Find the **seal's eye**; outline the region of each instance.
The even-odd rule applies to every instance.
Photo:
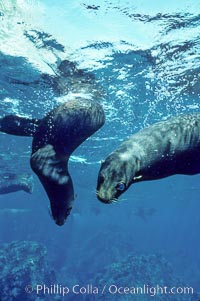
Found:
[[[117,184],[116,189],[120,191],[124,191],[126,187],[125,183],[121,182]]]

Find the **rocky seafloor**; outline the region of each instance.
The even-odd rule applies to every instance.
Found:
[[[187,286],[183,281],[174,274],[172,266],[163,256],[154,254],[150,255],[130,254],[126,257],[103,268],[99,265],[99,269],[91,279],[84,279],[83,275],[85,271],[82,271],[82,277],[81,281],[76,275],[70,275],[76,280],[76,284],[83,283],[83,278],[85,284],[81,294],[74,293],[71,285],[70,290],[63,298],[58,288],[63,285],[57,284],[67,277],[69,280],[70,274],[66,275],[59,273],[59,280],[47,260],[47,254],[46,247],[36,242],[28,241],[14,241],[10,243],[1,245],[0,254],[0,301],[20,301],[67,300],[71,301],[80,300],[88,301],[99,300],[113,300],[126,301],[124,300],[145,301],[149,300],[164,301],[172,300],[181,301],[199,301],[198,295],[192,294],[166,294],[162,292],[161,288],[156,291],[156,287],[183,287]],[[45,285],[49,288],[56,284],[57,288],[55,288],[53,293],[36,293],[36,285]],[[76,293],[82,286],[81,284],[75,288]],[[138,287],[141,288],[138,294],[134,289]],[[58,289],[58,293],[54,293],[56,289]],[[95,260],[99,260],[96,256]],[[102,292],[104,286],[105,290]]]
[[[1,245],[0,254],[0,301],[20,301],[31,300],[38,301],[43,300],[39,295],[36,299],[35,291],[31,292],[32,288],[34,289],[37,284],[47,284],[55,283],[56,281],[55,273],[51,269],[46,260],[47,251],[45,247],[35,242],[29,241],[13,241],[13,242],[6,244]],[[46,295],[45,300],[57,300],[50,296]]]

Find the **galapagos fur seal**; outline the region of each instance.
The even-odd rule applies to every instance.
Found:
[[[31,175],[27,174],[19,174],[19,175],[12,173],[3,173],[2,175],[1,173],[0,184],[0,194],[6,194],[22,190],[28,193],[32,193],[33,191],[33,178]]]
[[[89,100],[76,99],[61,105],[50,112],[47,115],[41,122],[33,138],[31,162],[31,166],[33,170],[38,176],[46,191],[50,200],[52,215],[55,221],[59,225],[64,224],[65,219],[70,213],[74,199],[74,193],[73,184],[68,169],[68,161],[71,154],[78,146],[100,128],[105,123],[105,116],[102,106],[97,102]]]
[[[22,117],[12,116],[12,124],[15,124],[15,118],[17,118],[16,134],[20,136],[20,130],[22,136],[33,136],[32,151],[30,162],[32,168],[39,178],[49,198],[51,207],[52,216],[57,225],[63,225],[72,208],[74,197],[74,190],[72,180],[68,170],[68,163],[71,153],[84,141],[93,134],[104,124],[105,120],[104,110],[100,104],[94,100],[79,98],[74,98],[74,99],[60,105],[48,113],[43,119],[34,121],[26,119],[24,121]],[[0,130],[2,131],[5,129],[9,128],[9,133],[15,135],[15,126],[11,127],[1,126],[4,122],[4,118],[0,119]],[[26,126],[26,130],[24,130],[24,122]]]
[[[200,173],[200,113],[196,113],[188,115],[180,115],[158,123],[141,130],[122,143],[117,149],[110,154],[102,164],[99,172],[97,186],[97,196],[99,200],[105,203],[110,203],[117,200],[119,196],[127,190],[134,183],[147,180],[155,180],[177,174],[192,175]]]

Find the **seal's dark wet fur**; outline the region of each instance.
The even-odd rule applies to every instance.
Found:
[[[68,171],[68,161],[71,154],[78,146],[100,128],[104,124],[105,120],[104,112],[101,105],[95,101],[77,99],[63,104],[53,110],[42,120],[34,136],[32,147],[31,166],[34,171],[38,176],[46,191],[49,197],[51,204],[52,215],[58,225],[62,225],[69,214],[71,210],[74,198],[74,192],[72,180]]]
[[[74,99],[60,105],[50,112],[42,120],[30,119],[12,115],[6,116],[0,119],[0,131],[15,135],[28,136],[33,136],[32,153],[30,162],[33,170],[36,173],[45,189],[50,200],[52,215],[57,225],[63,225],[67,217],[70,213],[74,199],[74,193],[73,184],[68,169],[68,161],[71,154],[79,145],[98,130],[105,123],[105,115],[102,107],[97,101],[80,98],[74,98]]]
[[[157,123],[140,131],[121,144],[117,150],[111,153],[103,163],[99,172],[97,187],[97,196],[102,202],[109,203],[113,200],[115,200],[132,184],[139,181],[160,179],[171,175],[180,174],[191,175],[200,173],[200,113],[188,115],[182,115],[163,121]],[[125,188],[122,192],[116,188],[118,183],[125,183]]]

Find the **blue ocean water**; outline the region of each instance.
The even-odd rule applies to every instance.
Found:
[[[0,133],[0,159],[1,173],[10,172],[33,174],[34,180],[34,189],[32,195],[21,191],[10,194],[0,195],[0,240],[2,247],[0,273],[2,282],[0,300],[92,300],[179,300],[179,295],[174,299],[169,295],[153,297],[149,295],[137,296],[122,294],[108,294],[102,297],[100,293],[70,294],[63,297],[59,294],[22,294],[25,288],[24,284],[33,285],[45,283],[45,279],[36,278],[46,270],[57,278],[48,282],[48,286],[55,284],[72,287],[76,285],[86,286],[90,284],[97,287],[111,283],[120,286],[153,285],[186,285],[194,288],[194,293],[188,296],[182,295],[180,300],[200,300],[200,248],[199,231],[200,224],[199,211],[200,175],[190,176],[179,175],[159,180],[135,184],[120,198],[118,204],[106,205],[98,201],[95,194],[97,177],[101,161],[125,139],[142,128],[174,115],[200,111],[200,13],[200,3],[196,0],[169,1],[125,0],[96,1],[88,0],[57,1],[49,0],[37,1],[1,0],[0,5],[0,101],[0,117],[9,114],[16,114],[32,118],[41,118],[55,106],[70,99],[74,93],[97,98],[103,105],[106,116],[106,124],[86,141],[73,153],[69,166],[76,193],[75,205],[64,226],[57,227],[49,214],[49,202],[41,184],[30,168],[31,138],[17,137]],[[95,85],[81,85],[72,78],[59,80],[58,67],[63,60],[74,61],[79,69],[83,69],[95,78]],[[5,244],[19,251],[16,255],[5,251]],[[41,250],[36,248],[31,242],[45,247],[44,257]],[[48,267],[36,260],[41,257],[48,262]],[[140,264],[141,256],[147,261],[142,269]],[[128,263],[134,263],[135,270],[128,270]],[[22,271],[27,268],[26,280]],[[154,268],[159,270],[156,278]],[[8,264],[10,256],[13,262]],[[172,267],[169,272],[168,263]],[[3,290],[7,284],[7,292]]]

